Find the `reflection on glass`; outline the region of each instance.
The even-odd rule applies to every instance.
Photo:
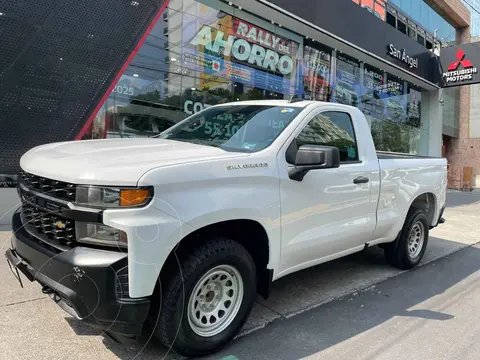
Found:
[[[330,102],[332,95],[332,88],[330,83],[331,63],[331,49],[317,45],[311,45],[304,46],[304,70],[303,74],[304,90],[305,92],[304,97],[307,99]]]
[[[365,115],[378,119],[382,119],[384,112],[384,103],[382,100],[383,91],[385,87],[385,78],[383,72],[375,68],[365,64],[364,71],[363,93],[361,99],[361,107]]]
[[[396,6],[427,30],[432,33],[437,30],[438,38],[444,42],[455,41],[455,28],[451,25],[440,15],[425,2],[416,0],[390,0],[388,1]],[[401,31],[406,33],[404,30],[403,24]],[[468,0],[471,1],[478,1],[476,0]],[[473,15],[475,12],[472,12]]]
[[[382,96],[382,101],[385,105],[385,110],[382,117],[372,119],[372,125],[371,129],[374,142],[377,150],[404,153],[419,154],[422,148],[427,148],[421,146],[421,142],[428,141],[428,130],[422,130],[421,111],[421,90],[408,83],[405,94],[405,87],[403,82],[389,74]]]
[[[269,146],[287,126],[304,108],[260,105],[234,105],[223,106],[207,109],[188,118],[159,135],[158,138],[188,142],[201,145],[217,147],[227,151],[254,152],[262,150]]]
[[[360,83],[360,66],[359,62],[342,54],[337,54],[337,58],[336,81],[334,93],[335,95],[335,101],[342,104],[350,105],[355,107],[359,105]]]
[[[340,161],[344,162],[349,161],[357,161],[358,157],[357,146],[352,122],[350,117],[347,113],[339,112],[324,112],[324,113],[316,115],[296,137],[296,144],[298,148],[304,145],[310,145],[331,146],[339,148]]]
[[[411,126],[417,128],[421,126],[421,94],[420,90],[414,87],[409,85],[408,88],[407,102],[406,119],[406,123]]]
[[[358,107],[364,112],[371,126],[375,144],[379,150],[401,151],[415,153],[428,135],[428,127],[421,128],[421,91],[389,75],[387,80],[383,71],[364,64],[363,82],[360,84],[360,63],[355,59],[337,52],[336,69],[332,69],[332,49],[295,34],[250,15],[244,19],[241,11],[231,13],[227,5],[213,0],[209,2],[210,6],[191,0],[172,0],[132,62],[113,89],[109,97],[96,116],[84,138],[146,137],[162,133],[184,119],[214,105],[246,100],[284,99],[294,95],[302,95],[307,99],[323,101],[333,101]],[[365,5],[375,13],[385,14],[384,0],[363,1],[359,4]],[[425,35],[425,40],[433,41],[421,28],[417,34]]]
[[[383,93],[383,101],[385,108],[385,117],[391,122],[397,123],[401,123],[405,122],[406,114],[406,100],[404,94],[404,83],[399,79],[389,74],[388,73],[387,79],[387,83],[385,91]]]
[[[304,86],[298,75],[299,67],[297,55],[303,47],[298,36],[282,28],[279,35],[275,26],[250,17],[248,21],[225,12],[230,8],[219,2],[213,7],[191,0],[172,0],[154,27],[125,73],[114,87],[110,96],[84,138],[135,137],[151,136],[164,131],[185,118],[213,105],[242,100],[273,99],[282,99],[304,92]]]

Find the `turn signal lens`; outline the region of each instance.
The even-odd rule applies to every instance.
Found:
[[[120,192],[120,206],[129,207],[134,206],[141,205],[147,201],[150,194],[150,191],[147,189],[122,189]]]
[[[99,208],[107,209],[123,207],[135,207],[145,205],[153,198],[153,187],[129,188],[102,187],[100,186],[83,186],[79,185],[77,188],[76,197],[76,204],[80,206]]]

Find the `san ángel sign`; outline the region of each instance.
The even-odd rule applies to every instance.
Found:
[[[401,50],[395,48],[393,44],[390,44],[388,47],[389,55],[405,63],[411,68],[418,68],[418,58],[416,58],[406,54],[406,50],[405,49]]]

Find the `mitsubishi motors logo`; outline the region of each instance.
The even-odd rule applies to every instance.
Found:
[[[448,71],[452,71],[457,70],[460,64],[466,69],[469,68],[473,67],[473,64],[469,61],[471,60],[465,60],[465,54],[463,50],[461,49],[459,49],[456,55],[456,57],[458,61],[455,61],[450,64],[448,68]]]
[[[477,68],[472,65],[471,60],[465,59],[466,55],[462,49],[459,49],[456,54],[457,61],[453,61],[448,67],[448,71],[442,74],[447,84],[451,84],[459,82],[473,79],[473,75],[477,73]],[[459,70],[460,65],[463,69]]]

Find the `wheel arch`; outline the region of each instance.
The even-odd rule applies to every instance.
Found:
[[[249,252],[252,257],[256,267],[257,277],[257,292],[264,297],[268,297],[269,292],[273,277],[273,270],[267,268],[271,258],[271,251],[269,237],[266,230],[258,221],[250,219],[236,219],[221,221],[206,225],[190,233],[180,240],[173,250],[169,254],[165,263],[160,272],[160,280],[164,276],[168,276],[169,271],[174,266],[178,266],[178,262],[177,257],[186,253],[193,248],[207,241],[212,237],[225,236],[241,244]]]
[[[431,192],[427,192],[420,194],[415,198],[414,198],[409,207],[406,215],[411,211],[415,209],[419,209],[424,210],[427,218],[427,220],[430,226],[433,226],[435,221],[435,216],[437,208],[437,200],[435,194]]]

